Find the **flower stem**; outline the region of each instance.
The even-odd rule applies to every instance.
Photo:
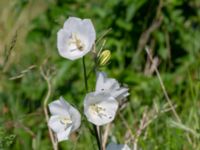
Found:
[[[100,135],[101,135],[99,131],[98,133],[98,126],[97,126],[93,124],[93,128],[95,132],[95,135],[98,146],[99,150],[104,150],[102,148],[101,139]]]
[[[99,131],[98,133],[98,127],[97,126],[93,124],[93,127],[95,135],[99,150],[102,150],[101,139],[100,135],[101,135]],[[85,63],[85,59],[83,56],[82,61],[84,73],[84,77],[85,87],[86,92],[88,92],[88,87],[87,76],[87,72]]]
[[[88,92],[88,88],[87,77],[87,72],[85,62],[85,58],[83,56],[82,61],[84,72],[84,76],[85,88],[86,92]]]

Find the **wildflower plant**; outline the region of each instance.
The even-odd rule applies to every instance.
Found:
[[[112,78],[108,78],[106,73],[101,71],[101,67],[107,65],[110,59],[111,55],[110,50],[99,50],[95,47],[96,33],[93,25],[90,19],[82,19],[75,17],[69,17],[65,22],[63,28],[58,31],[57,36],[57,46],[59,54],[63,57],[70,60],[83,59],[84,79],[85,88],[86,90],[85,97],[83,100],[83,104],[84,108],[83,113],[88,121],[93,124],[95,136],[96,138],[99,150],[104,150],[106,146],[103,146],[102,139],[101,127],[105,125],[110,124],[115,118],[117,114],[121,102],[126,99],[129,94],[128,88],[122,87],[116,79]],[[59,99],[52,102],[48,105],[51,116],[48,120],[48,125],[50,129],[50,134],[54,148],[57,149],[57,142],[68,140],[71,133],[77,131],[81,124],[81,116],[78,110],[67,102],[62,96]],[[92,69],[96,71],[94,73],[96,76],[96,85],[93,86],[94,90],[91,91],[88,89],[87,70],[84,56],[92,51],[94,61],[93,61],[95,68]],[[110,144],[107,149],[120,149],[127,150],[129,149],[127,145],[122,145]],[[53,131],[53,135],[51,134],[51,130]]]

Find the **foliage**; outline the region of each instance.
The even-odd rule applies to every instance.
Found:
[[[13,142],[13,141],[15,137],[15,135],[7,135],[3,129],[1,127],[0,132],[0,149],[3,150],[4,149],[8,149]]]
[[[171,111],[161,114],[151,123],[140,137],[138,146],[144,149],[172,150],[187,149],[192,149],[196,150],[200,149],[200,101],[199,84],[200,46],[200,4],[199,0],[159,0],[108,0],[97,1],[71,0],[4,0],[0,2],[0,74],[0,123],[4,132],[0,139],[0,147],[19,150],[24,149],[51,149],[51,146],[47,128],[42,109],[43,101],[47,91],[47,86],[40,73],[39,68],[47,60],[46,68],[50,68],[54,73],[51,78],[53,90],[50,101],[57,99],[62,94],[68,101],[81,107],[84,96],[83,71],[81,60],[73,61],[69,61],[59,56],[56,47],[56,36],[58,29],[62,27],[64,21],[70,16],[75,16],[83,18],[90,18],[96,27],[97,37],[99,37],[111,28],[112,29],[97,46],[99,50],[106,39],[104,49],[111,50],[111,62],[107,66],[102,68],[111,76],[127,84],[130,89],[130,95],[127,107],[122,111],[122,115],[126,120],[134,134],[136,133],[144,112],[153,110],[155,105],[160,109],[164,107],[166,101],[161,89],[159,81],[154,71],[151,73],[151,64],[145,52],[144,47],[148,44],[152,50],[152,54],[159,59],[157,64],[168,93],[171,99],[176,106],[177,111],[182,120],[183,124],[194,132],[189,132],[185,128],[172,124],[171,120],[176,121]],[[86,120],[83,118],[83,124],[79,132],[71,137],[71,140],[60,144],[60,149],[94,149],[96,144],[89,132]],[[122,143],[129,139],[129,132],[122,124],[120,117],[117,117],[111,130],[112,135],[109,137],[109,141],[113,140]],[[91,74],[89,81],[89,90],[94,89],[95,76]],[[91,69],[91,57],[87,56],[86,66]],[[188,134],[192,142],[188,142],[186,134]],[[18,138],[13,138],[13,134]]]

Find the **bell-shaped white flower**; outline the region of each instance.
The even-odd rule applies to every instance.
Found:
[[[64,27],[58,31],[57,36],[57,47],[60,55],[65,58],[72,60],[74,60],[82,57],[86,54],[91,50],[96,38],[96,35],[94,27],[90,19],[82,19],[74,17],[70,17],[65,21],[64,26]]]
[[[61,97],[59,98],[61,99],[52,102],[52,103],[49,104],[49,109],[52,116],[50,118],[48,122],[48,126],[55,132],[58,140],[58,142],[65,140],[68,140],[68,138],[71,132],[72,132],[79,128],[81,121],[81,117],[79,112]]]
[[[97,92],[104,91],[109,93],[119,102],[120,102],[124,99],[129,95],[128,88],[122,87],[121,88],[119,82],[115,79],[111,78],[107,78],[106,74],[102,72],[99,72],[98,75],[96,83],[96,90]]]
[[[115,98],[110,95],[109,93],[101,92],[92,92],[87,94],[84,100],[84,113],[89,121],[94,124],[98,126],[100,126],[109,123],[114,120],[116,113],[116,112],[118,108],[118,103],[115,99]]]
[[[106,150],[131,150],[127,144],[119,144],[111,143],[107,146]]]

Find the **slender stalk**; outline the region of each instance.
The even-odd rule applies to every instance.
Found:
[[[82,61],[84,72],[84,78],[85,88],[86,92],[88,92],[88,88],[87,77],[87,72],[85,62],[85,58],[83,56]]]
[[[49,118],[47,107],[47,104],[51,94],[51,89],[50,78],[46,75],[45,74],[42,67],[40,67],[40,70],[41,74],[47,83],[48,89],[48,91],[43,103],[43,109],[45,114],[45,118],[47,123],[48,124]],[[49,127],[49,125],[48,128],[48,129],[50,137],[52,144],[54,150],[58,150],[58,145],[57,140],[56,140],[52,131]]]
[[[106,148],[106,144],[108,139],[110,128],[111,130],[111,123],[110,123],[106,125],[105,129],[102,140],[102,146],[103,150],[107,149]]]
[[[161,86],[163,92],[166,99],[168,103],[171,108],[172,112],[174,115],[177,121],[177,122],[182,124],[182,121],[175,109],[175,108],[172,103],[171,99],[169,97],[163,82],[159,72],[157,68],[158,67],[155,67],[155,71]],[[150,52],[148,47],[145,48],[145,49],[149,58],[152,63],[153,63],[153,58]],[[189,134],[186,133],[186,136],[189,143],[192,144],[192,142],[190,138]]]
[[[158,67],[155,67],[155,71],[161,86],[163,92],[166,99],[168,103],[172,109],[172,111],[176,119],[180,124],[181,122],[181,120],[174,107],[171,100],[168,95],[168,93],[167,93],[163,82],[159,72],[157,68]],[[148,47],[146,47],[146,51],[149,58],[152,63],[154,62],[152,57],[149,51]]]
[[[96,139],[98,146],[99,150],[103,150],[102,147],[101,140],[101,136],[100,138],[101,135],[99,131],[99,130],[98,126],[97,126],[93,124],[93,128],[95,132]]]
[[[97,126],[99,137],[99,138],[101,149],[101,150],[106,150],[104,149],[103,149],[102,142],[102,128],[99,126]]]
[[[101,139],[100,135],[98,131],[98,127],[97,126],[93,124],[93,128],[94,128],[95,135],[99,150],[102,150],[101,142],[100,138]],[[83,56],[82,61],[84,73],[84,77],[85,89],[87,93],[88,91],[88,87],[87,76],[87,72],[85,63],[85,59]]]

